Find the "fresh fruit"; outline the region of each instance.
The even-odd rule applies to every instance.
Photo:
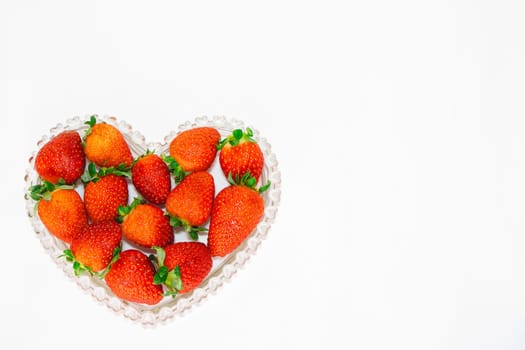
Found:
[[[221,141],[217,148],[221,150],[219,158],[221,167],[226,177],[231,174],[234,179],[241,178],[248,173],[258,181],[262,172],[264,161],[264,156],[258,144],[253,138],[253,131],[248,127],[244,133],[241,129],[233,130],[232,134]]]
[[[69,243],[75,238],[88,223],[86,212],[80,195],[74,190],[72,186],[65,185],[64,181],[59,181],[59,184],[55,185],[44,180],[43,184],[32,186],[30,189],[30,195],[37,202],[38,214],[42,222],[49,232],[64,242]]]
[[[211,270],[212,266],[212,259],[208,248],[205,244],[197,242],[179,242],[181,243],[170,244],[163,249],[158,247],[155,248],[157,252],[157,261],[159,266],[153,283],[159,284],[163,284],[168,288],[166,295],[175,295],[190,292],[201,284]]]
[[[74,238],[69,249],[64,251],[64,255],[73,265],[74,271],[77,276],[86,270],[90,274],[104,270],[116,257],[120,249],[122,235],[122,231],[120,225],[113,221],[106,221],[86,225],[78,236]]]
[[[121,206],[118,210],[119,216],[118,220],[122,222],[122,229],[124,237],[129,241],[138,245],[148,248],[155,246],[163,247],[173,242],[174,238],[173,229],[170,225],[170,220],[161,209],[150,204],[144,204],[144,201],[136,197],[131,205],[125,207]]]
[[[131,166],[133,159],[130,149],[121,132],[115,127],[109,124],[103,123],[97,123],[95,115],[86,123],[89,127],[84,138],[84,151],[87,158],[92,162],[101,167],[116,167],[124,163],[127,167]]]
[[[214,179],[209,173],[202,171],[192,173],[183,179],[181,183],[172,190],[167,199],[166,204],[166,211],[171,215],[170,223],[174,226],[181,226],[189,233],[192,239],[198,240],[198,232],[205,230],[199,227],[205,223],[210,216],[215,190]]]
[[[137,250],[132,249],[121,252],[117,261],[111,267],[105,278],[106,283],[116,296],[127,301],[151,305],[159,303],[163,297],[163,293],[162,286],[153,284],[155,274],[155,270],[152,264],[146,255]]]
[[[85,165],[85,156],[83,151],[81,138],[76,131],[64,131],[53,138],[42,147],[38,153],[35,160],[35,168],[41,178],[52,183],[56,183],[62,178],[66,183],[71,184],[75,183],[83,173]]]
[[[160,205],[165,203],[171,188],[171,181],[170,172],[165,162],[157,155],[150,153],[145,153],[147,154],[136,160],[132,168],[132,181],[138,192],[147,200],[152,203]]]
[[[83,181],[88,182],[85,187],[84,194],[84,203],[88,216],[92,222],[98,222],[117,219],[118,214],[118,208],[121,206],[126,206],[128,202],[128,185],[126,179],[122,175],[127,173],[114,168],[102,168],[97,174],[94,164],[92,163],[88,167],[88,171],[82,177]]]
[[[170,144],[169,151],[171,158],[167,158],[170,168],[176,177],[182,178],[187,172],[205,171],[210,167],[214,160],[217,152],[217,145],[220,140],[220,134],[216,129],[209,127],[199,127],[184,131],[175,137]]]
[[[232,185],[219,192],[214,201],[208,234],[208,246],[212,256],[224,256],[228,254],[238,247],[255,228],[263,216],[264,210],[264,201],[260,194],[271,186],[269,182],[258,190],[255,188],[256,179],[247,174],[235,183],[230,175],[229,180]]]

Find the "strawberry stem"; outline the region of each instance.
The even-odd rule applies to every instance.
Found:
[[[64,250],[62,255],[58,256],[57,259],[60,258],[65,257],[67,262],[72,263],[73,268],[75,276],[79,276],[85,272],[89,273],[92,277],[94,274],[91,268],[87,266],[84,265],[78,261],[77,261],[72,252],[70,249],[65,249],[67,250]]]
[[[116,219],[118,223],[122,223],[127,215],[129,215],[133,209],[134,210],[139,204],[143,204],[146,202],[145,201],[142,197],[138,196],[136,196],[130,205],[126,206],[120,205],[117,210],[118,214],[117,219]]]
[[[83,141],[91,134],[93,126],[97,123],[96,117],[98,116],[96,115],[92,115],[89,120],[84,123],[85,124],[89,126],[84,135],[83,140]]]
[[[183,289],[183,285],[179,265],[170,271],[164,264],[165,256],[165,250],[160,247],[153,247],[157,254],[157,261],[156,265],[158,266],[157,271],[154,277],[154,284],[159,285],[164,285],[167,290],[164,294],[166,296],[170,296],[175,297],[179,291]]]
[[[182,227],[184,231],[185,231],[189,234],[190,238],[194,241],[198,241],[199,237],[198,233],[201,232],[205,232],[209,230],[203,227],[193,226],[192,226],[187,222],[189,221],[168,214],[168,216],[170,220],[170,226],[175,227]]]
[[[245,186],[254,190],[258,192],[258,193],[262,193],[269,189],[270,185],[271,187],[271,182],[269,181],[264,185],[259,187],[259,188],[256,187],[257,181],[254,177],[251,176],[250,172],[245,173],[242,177],[239,177],[239,175],[236,175],[235,180],[233,177],[231,171],[228,175],[228,182],[233,186],[237,185],[244,186]]]
[[[97,171],[96,165],[93,163],[89,163],[88,168],[85,173],[81,177],[81,179],[84,184],[91,182],[95,183],[100,180],[101,177],[111,174],[124,177],[131,178],[131,173],[130,168],[124,163],[119,164],[117,167],[102,167]]]
[[[217,150],[221,150],[227,143],[234,147],[243,142],[248,142],[257,143],[253,138],[254,133],[251,128],[247,127],[244,132],[240,129],[236,129],[232,131],[232,133],[220,141],[217,145]]]
[[[161,157],[162,159],[167,165],[170,172],[173,176],[176,184],[180,183],[189,173],[189,172],[184,171],[184,170],[173,157],[169,156],[162,155]]]
[[[61,189],[72,189],[75,187],[72,185],[66,185],[65,181],[61,177],[55,185],[49,181],[43,180],[41,184],[34,185],[29,188],[29,194],[31,198],[37,202],[42,199],[46,200],[50,200],[52,192]]]

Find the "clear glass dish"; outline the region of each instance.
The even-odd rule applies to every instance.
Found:
[[[271,186],[263,195],[265,206],[264,216],[258,226],[236,250],[224,258],[214,257],[212,271],[201,285],[191,292],[173,297],[165,297],[159,304],[151,306],[124,301],[114,296],[103,280],[85,275],[78,277],[74,276],[72,266],[63,259],[56,259],[68,247],[65,243],[51,235],[41,222],[35,211],[35,203],[28,194],[29,187],[41,182],[34,168],[34,160],[39,149],[54,136],[65,130],[77,130],[82,137],[87,127],[84,123],[90,116],[84,118],[76,117],[67,120],[65,124],[59,124],[50,129],[50,133],[42,137],[37,144],[37,148],[29,157],[29,166],[26,171],[24,192],[28,217],[45,250],[59,267],[85,291],[113,311],[145,326],[155,326],[182,314],[201,302],[232,278],[235,274],[257,250],[275,219],[280,199],[281,189],[281,178],[276,157],[272,152],[270,144],[259,133],[255,128],[240,121],[219,116],[211,118],[204,116],[184,123],[165,137],[163,142],[147,143],[141,133],[135,130],[127,123],[108,116],[98,117],[98,119],[115,126],[122,132],[129,145],[134,157],[144,154],[148,148],[158,154],[168,154],[169,143],[180,132],[198,126],[213,126],[224,136],[239,128],[251,127],[254,132],[254,137],[263,151],[265,161],[260,183],[271,181]],[[226,186],[227,182],[220,168],[218,155],[210,170],[215,179],[216,193]],[[175,230],[175,242],[190,241],[186,232]],[[137,192],[130,186],[130,202]],[[206,233],[199,236],[199,242],[206,242]],[[80,181],[76,189],[82,195],[83,190]],[[124,242],[124,249],[131,247]]]

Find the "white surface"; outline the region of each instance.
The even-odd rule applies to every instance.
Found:
[[[525,108],[525,77],[524,4],[520,1],[477,1],[257,2],[137,2],[5,1],[0,3],[0,92],[3,198],[1,206],[3,283],[0,289],[1,348],[75,344],[77,349],[91,349],[95,346],[162,346],[246,349],[266,349],[270,347],[369,349],[521,349],[525,347]],[[148,331],[104,310],[67,279],[45,254],[26,219],[21,190],[26,159],[38,138],[57,122],[84,113],[112,114],[128,121],[150,140],[160,139],[175,124],[202,114],[221,114],[251,122],[269,139],[280,161],[283,178],[283,194],[278,219],[259,252],[240,274],[207,302],[176,322]]]

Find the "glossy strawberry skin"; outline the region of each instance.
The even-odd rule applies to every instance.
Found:
[[[238,145],[234,146],[227,144],[221,149],[219,159],[222,170],[227,178],[230,173],[234,179],[238,177],[240,178],[245,174],[249,172],[256,180],[259,180],[262,172],[264,161],[264,156],[258,144],[254,142],[245,141],[241,141]]]
[[[161,301],[163,297],[163,293],[162,286],[153,284],[155,272],[154,268],[147,256],[137,250],[132,249],[121,252],[118,260],[112,266],[110,270],[105,277],[106,283],[116,296],[127,301],[151,305],[155,305]]]
[[[208,235],[208,246],[212,256],[224,256],[230,253],[242,243],[256,227],[263,215],[264,211],[264,201],[257,191],[244,186],[235,185],[224,188],[215,198],[211,216],[210,225]]]
[[[80,136],[76,131],[64,131],[56,136],[43,146],[38,153],[35,160],[35,169],[42,179],[46,180],[52,183],[57,183],[61,177],[67,184],[73,184],[79,179],[83,172],[85,167],[85,157]]]
[[[167,198],[166,205],[167,212],[173,216],[187,221],[190,226],[199,226],[205,223],[210,216],[215,190],[214,178],[211,174],[202,171],[193,173],[184,178],[180,184],[174,188]]]
[[[121,132],[115,127],[111,125],[103,123],[93,125],[88,136],[86,136],[84,150],[87,159],[101,167],[116,167],[121,164],[125,164],[129,167],[132,163],[133,159],[130,149]]]
[[[160,208],[149,204],[139,204],[136,208],[132,209],[130,213],[123,219],[122,226],[124,237],[129,241],[143,247],[150,248],[154,246],[163,247],[173,242],[174,237],[173,232],[173,228],[170,226],[169,219]]]
[[[42,222],[49,232],[66,243],[71,243],[72,241],[88,223],[86,212],[81,197],[75,190],[69,189],[61,189],[52,192],[50,200],[41,199],[38,204],[38,214]]]
[[[171,189],[171,177],[167,164],[157,155],[153,154],[149,154],[137,160],[132,169],[132,181],[138,192],[148,201],[155,204],[160,205],[165,203]]]
[[[71,250],[76,260],[85,266],[90,268],[94,273],[105,269],[112,259],[114,250],[120,245],[122,237],[122,233],[120,225],[113,221],[106,221],[87,225],[75,239],[71,242]]]
[[[171,244],[165,247],[166,257],[165,255],[164,265],[170,270],[174,269],[176,266],[180,266],[180,271],[183,289],[177,293],[186,293],[191,291],[200,285],[202,281],[206,278],[212,267],[212,259],[208,248],[205,244],[197,242],[181,242],[179,243]]]
[[[88,216],[92,222],[97,222],[113,220],[118,216],[118,207],[127,205],[128,199],[128,185],[125,178],[117,175],[110,174],[102,177],[96,182],[90,182],[85,186],[84,195],[84,203]]]
[[[216,147],[220,139],[220,134],[216,129],[209,127],[198,127],[182,132],[174,138],[170,144],[169,153],[186,172],[204,171],[209,169],[215,158],[217,151]]]

